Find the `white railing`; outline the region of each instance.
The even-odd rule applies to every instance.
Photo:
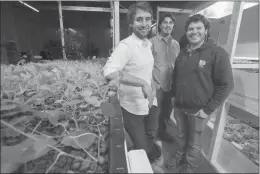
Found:
[[[259,69],[259,64],[232,64],[232,68],[235,69]]]

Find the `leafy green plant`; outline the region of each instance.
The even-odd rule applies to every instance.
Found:
[[[1,65],[1,152],[1,172],[8,173],[17,171],[26,173],[31,172],[54,172],[58,170],[64,172],[106,172],[107,168],[107,157],[108,117],[103,115],[100,109],[101,103],[109,101],[111,93],[110,84],[107,84],[102,74],[102,63],[96,60],[83,62],[57,61],[47,62],[43,64],[37,63],[30,63],[16,66],[12,65]],[[60,167],[66,163],[68,167]]]

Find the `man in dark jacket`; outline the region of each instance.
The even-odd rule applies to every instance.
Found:
[[[234,86],[232,71],[228,53],[222,48],[216,45],[212,39],[207,36],[210,28],[210,22],[203,15],[197,14],[188,19],[185,26],[186,36],[189,43],[187,44],[186,48],[182,49],[177,58],[175,63],[175,67],[173,75],[172,92],[174,103],[174,114],[177,124],[177,133],[179,141],[179,148],[176,154],[171,157],[166,163],[166,167],[175,167],[184,162],[188,163],[187,167],[183,168],[181,172],[186,173],[193,173],[198,166],[201,146],[201,134],[212,112],[214,112],[226,99],[232,90]]]

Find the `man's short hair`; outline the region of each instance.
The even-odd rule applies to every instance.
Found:
[[[140,9],[144,11],[149,12],[153,17],[153,11],[151,5],[147,2],[139,1],[133,4],[129,7],[127,15],[127,19],[129,24],[132,24],[135,16],[136,14],[137,9]]]
[[[159,22],[159,24],[160,26],[163,21],[164,19],[165,21],[165,18],[169,17],[169,19],[170,17],[174,24],[176,20],[174,16],[170,13],[166,13],[160,17]]]
[[[209,30],[211,26],[211,22],[203,15],[199,14],[196,14],[188,18],[188,20],[186,22],[185,27],[185,31],[187,31],[190,24],[190,23],[195,22],[201,22],[203,23],[206,30]]]
[[[174,16],[170,13],[166,13],[162,15],[159,19],[158,27],[158,31],[161,32],[161,30],[159,26],[161,25],[161,24],[165,19],[166,18],[168,17],[171,18],[171,19],[175,25],[176,20]]]

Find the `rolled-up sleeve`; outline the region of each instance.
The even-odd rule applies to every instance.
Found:
[[[129,60],[130,59],[129,48],[127,44],[122,42],[120,42],[115,49],[111,55],[108,59],[103,69],[103,72],[105,77],[117,71],[121,71],[125,66]]]

